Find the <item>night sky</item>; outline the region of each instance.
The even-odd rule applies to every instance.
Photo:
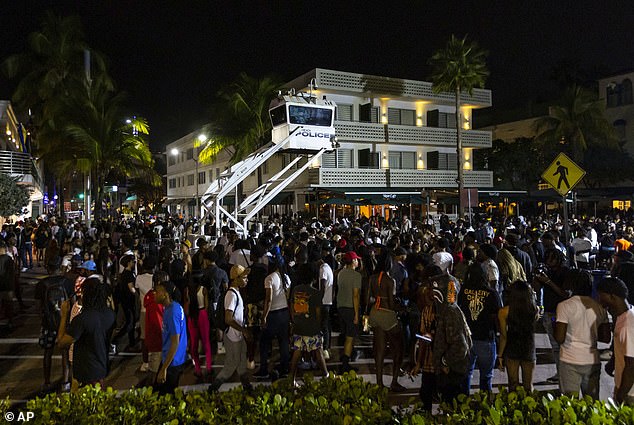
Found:
[[[625,69],[634,69],[634,8],[630,1],[455,1],[451,0],[367,1],[289,0],[285,1],[119,0],[77,0],[73,1],[31,0],[2,0],[0,58],[26,50],[26,35],[40,28],[41,18],[48,8],[62,15],[78,14],[81,18],[89,45],[105,54],[109,61],[110,72],[121,89],[129,94],[129,107],[138,115],[148,118],[152,131],[152,145],[155,150],[209,121],[211,101],[220,87],[234,79],[242,70],[255,77],[273,73],[286,82],[316,67],[402,78],[429,80],[428,57],[445,44],[451,33],[461,36],[467,34],[489,52],[488,64],[491,74],[486,86],[492,90],[495,109],[526,104],[529,99],[544,100],[554,93],[555,85],[549,79],[552,69],[563,62],[573,63],[593,78],[609,75]],[[10,98],[14,83],[0,78],[0,99]]]

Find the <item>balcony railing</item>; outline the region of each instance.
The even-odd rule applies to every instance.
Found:
[[[456,130],[449,128],[421,127],[402,125],[388,125],[387,136],[389,142],[404,144],[452,147],[456,146]],[[346,121],[335,121],[336,136],[343,141],[385,142],[386,137],[384,124]],[[462,135],[463,147],[470,148],[490,148],[492,144],[492,135],[490,131],[468,130],[463,130]]]
[[[455,101],[455,94],[446,92],[442,93],[433,93],[431,82],[393,78],[323,69],[315,69],[316,82],[319,89],[330,90],[352,93],[369,93],[391,97],[404,98],[419,100],[428,100],[436,103],[453,105]],[[491,91],[486,89],[474,89],[472,96],[465,92],[461,94],[463,104],[482,106],[492,106]]]
[[[432,188],[457,188],[457,170],[429,170],[381,169],[321,168],[310,169],[310,184],[314,187],[391,187]],[[493,187],[493,175],[491,171],[479,171],[465,170],[464,175],[465,187]]]
[[[0,151],[0,172],[14,177],[18,176],[22,177],[21,182],[38,185],[39,176],[30,154],[26,153],[10,151]]]

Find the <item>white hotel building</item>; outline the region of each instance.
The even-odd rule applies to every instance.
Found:
[[[358,212],[367,216],[386,205],[421,203],[421,190],[432,192],[457,190],[455,110],[455,96],[450,93],[432,93],[432,83],[426,82],[322,69],[315,69],[287,83],[285,88],[312,94],[336,103],[335,129],[340,148],[325,154],[305,172],[282,191],[267,207],[268,212],[299,212],[307,210],[313,211],[329,197],[338,198],[338,204],[349,201],[356,206]],[[194,144],[199,132],[187,135],[167,145],[167,205],[171,213],[182,214],[185,218],[196,214],[196,181],[200,197],[228,165],[229,154],[222,152],[213,164],[198,164],[198,180],[196,176],[197,154]],[[473,169],[473,150],[491,147],[492,136],[490,131],[473,130],[472,109],[491,107],[491,90],[475,89],[470,97],[466,92],[462,96],[463,159],[465,188],[489,188],[493,186],[492,171]],[[277,153],[259,169],[264,180],[275,174],[291,161],[296,153]],[[243,183],[243,191],[246,196],[258,187],[258,173],[253,172]],[[230,205],[233,198],[226,199]]]

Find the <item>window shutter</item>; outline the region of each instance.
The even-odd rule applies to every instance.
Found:
[[[320,165],[324,168],[336,168],[336,153],[334,152],[327,152],[322,155],[322,165]]]
[[[414,152],[402,152],[402,168],[405,169],[415,169],[416,167],[416,153]]]
[[[373,109],[370,103],[366,103],[368,104],[363,104],[359,105],[359,121],[362,122],[373,122],[372,119],[372,109]]]
[[[389,152],[389,168],[392,169],[400,169],[401,167],[401,153],[399,152]]]
[[[337,164],[338,168],[352,168],[352,149],[337,149]]]
[[[401,124],[401,118],[400,109],[394,108],[388,108],[388,124]]]
[[[445,128],[451,128],[455,129],[456,127],[456,114],[447,113],[446,115],[445,113],[446,121]]]
[[[371,112],[370,122],[377,123],[379,122],[379,108],[377,107],[373,107],[370,112]]]
[[[336,119],[340,121],[352,121],[352,115],[353,109],[352,105],[346,104],[337,104],[336,111]]]
[[[404,125],[414,125],[415,123],[415,111],[413,110],[407,110],[403,109],[402,111],[401,109],[401,124]]]
[[[430,127],[439,127],[440,125],[440,115],[439,110],[431,110],[427,111],[427,125]]]

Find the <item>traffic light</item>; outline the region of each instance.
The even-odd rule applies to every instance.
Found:
[[[79,193],[78,196],[78,198],[83,200],[84,198],[84,193]]]

